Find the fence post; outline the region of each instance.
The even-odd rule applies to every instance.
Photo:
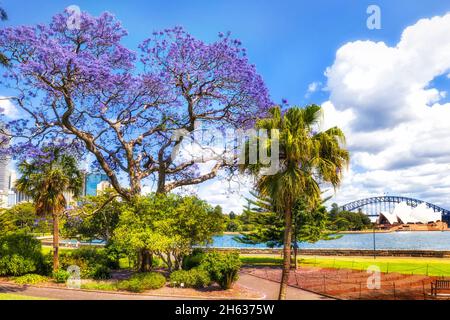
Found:
[[[426,272],[426,276],[430,275],[429,274],[429,266],[427,263]]]
[[[424,280],[422,280],[423,292],[424,300],[426,300],[426,298],[425,285]]]
[[[325,274],[323,277],[323,285],[324,293],[326,293],[326,283]]]
[[[362,293],[362,284],[360,281],[360,287],[359,298],[361,301]]]
[[[396,291],[395,282],[393,282],[393,286],[394,300],[396,300]]]
[[[386,272],[388,275],[389,271],[389,261],[387,264],[387,268]]]

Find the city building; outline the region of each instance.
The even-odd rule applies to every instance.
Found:
[[[31,201],[31,198],[23,193],[15,189],[16,173],[14,170],[9,170],[10,160],[8,159],[0,160],[0,208],[9,208],[21,202]],[[81,195],[85,196],[89,195],[94,196],[111,187],[108,178],[105,174],[97,173],[85,173],[83,180],[83,187]],[[71,192],[65,192],[64,195],[69,206],[76,205],[76,200]]]
[[[109,184],[109,180],[107,175],[102,173],[86,173],[85,176],[84,181],[83,196],[93,196],[97,195],[97,190],[98,190],[97,186],[102,182],[108,182]]]
[[[97,188],[96,193],[98,195],[102,194],[104,191],[112,187],[109,181],[101,181],[101,182],[97,184]]]

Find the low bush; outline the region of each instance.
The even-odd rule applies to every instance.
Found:
[[[172,272],[170,276],[170,285],[176,287],[200,288],[206,287],[211,284],[211,279],[208,272],[202,269],[195,268],[187,271],[185,270],[180,270]]]
[[[138,293],[143,292],[146,290],[144,286],[139,280],[135,279],[130,279],[128,280],[124,280],[120,281],[117,283],[117,287],[119,290],[135,292]]]
[[[200,267],[208,272],[212,280],[218,283],[223,289],[227,289],[231,288],[234,282],[238,280],[238,273],[241,266],[241,262],[239,258],[239,253],[235,252],[229,253],[221,253],[214,251],[206,254],[203,259]]]
[[[36,274],[27,274],[22,276],[14,278],[14,282],[20,285],[35,284],[36,284],[48,281],[48,278],[44,276]]]
[[[15,254],[9,255],[0,258],[0,275],[7,275],[18,276],[33,272],[37,270],[36,264],[31,260]]]
[[[182,266],[183,270],[189,270],[196,267],[200,266],[205,254],[202,249],[194,249],[192,253],[189,255],[184,257],[183,259]]]
[[[81,289],[96,290],[111,291],[115,291],[119,288],[117,288],[117,283],[111,282],[88,282],[90,283],[85,283],[81,285]]]
[[[141,273],[133,275],[130,279],[117,282],[117,288],[120,290],[124,290],[134,292],[142,292],[146,290],[151,290],[158,289],[164,286],[166,282],[166,278],[162,274],[155,272],[150,272],[146,273]]]
[[[45,262],[41,250],[41,242],[30,235],[22,233],[10,233],[5,235],[0,236],[0,275],[6,275],[19,276],[28,273],[35,272],[43,274],[48,274],[48,267]]]
[[[103,280],[110,279],[111,277],[111,272],[109,268],[106,266],[100,265],[95,267],[93,272],[92,273],[92,278],[96,280]]]
[[[53,272],[52,276],[55,281],[55,282],[60,283],[66,283],[71,274],[69,272],[65,270],[60,269],[58,271],[54,272]]]
[[[106,251],[104,249],[86,248],[83,248],[75,250],[69,252],[65,252],[60,255],[60,263],[63,269],[67,269],[69,266],[74,265],[78,266],[80,269],[80,274],[81,278],[107,279],[110,278],[110,272],[109,265],[111,265],[111,262]]]

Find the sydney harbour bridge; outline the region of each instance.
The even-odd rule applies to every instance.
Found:
[[[412,207],[416,207],[421,204],[425,203],[427,207],[432,209],[436,212],[441,212],[442,216],[442,220],[448,223],[450,222],[450,210],[445,209],[439,206],[420,200],[412,198],[400,196],[378,196],[359,200],[351,202],[341,206],[341,209],[347,211],[360,211],[371,217],[378,217],[381,212],[392,212],[396,204],[403,202]]]

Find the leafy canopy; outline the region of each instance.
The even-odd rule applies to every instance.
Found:
[[[77,159],[58,148],[47,147],[42,150],[43,152],[41,156],[30,161],[24,161],[18,165],[18,170],[21,176],[16,183],[16,189],[31,197],[35,205],[36,213],[41,216],[49,214],[60,214],[68,205],[64,192],[71,192],[74,197],[78,197],[81,191],[83,180],[81,171],[78,168]]]
[[[270,109],[271,116],[257,121],[256,128],[269,130],[278,129],[278,133],[274,136],[270,136],[270,139],[277,139],[279,143],[279,171],[272,175],[263,175],[263,170],[266,166],[260,163],[255,164],[245,163],[241,169],[254,175],[256,180],[255,185],[256,189],[261,196],[270,198],[271,203],[277,212],[282,212],[288,208],[292,209],[297,200],[303,198],[312,209],[321,201],[320,183],[329,183],[335,187],[340,184],[343,170],[347,165],[349,160],[349,152],[341,146],[345,143],[344,133],[336,126],[325,131],[318,131],[322,112],[321,106],[310,105],[303,108],[293,107],[282,114],[280,107]]]
[[[191,252],[193,245],[204,245],[212,241],[213,235],[221,232],[223,227],[222,215],[205,202],[193,196],[182,197],[174,194],[163,195],[153,194],[145,197],[141,197],[131,206],[126,207],[120,217],[119,224],[115,231],[113,240],[116,245],[133,255],[142,250],[147,250],[163,259],[170,268],[172,263],[168,253],[175,257],[175,268],[181,267],[183,257]]]

